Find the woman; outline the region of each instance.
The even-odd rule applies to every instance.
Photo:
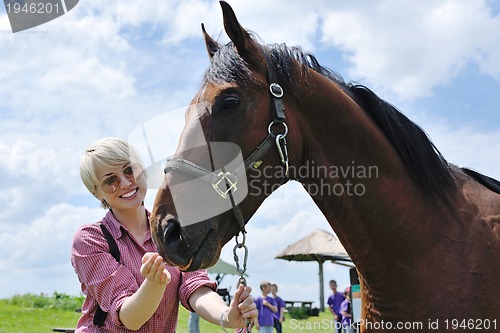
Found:
[[[86,187],[109,211],[99,223],[86,225],[79,228],[73,239],[71,261],[79,278],[86,299],[82,307],[82,315],[78,322],[76,332],[174,332],[177,324],[179,302],[189,310],[194,311],[209,322],[235,328],[244,327],[246,318],[255,317],[257,313],[253,299],[250,295],[251,287],[239,286],[232,303],[228,307],[215,291],[216,284],[209,279],[205,270],[190,272],[181,272],[178,268],[165,266],[163,260],[157,253],[151,237],[148,218],[150,214],[144,207],[144,199],[147,191],[146,176],[138,155],[125,141],[113,138],[105,138],[90,146],[82,157],[80,165],[80,175]],[[115,259],[116,254],[112,254],[112,245],[107,241],[100,224],[104,225],[117,245],[119,252],[119,260]],[[97,318],[105,318],[101,324]]]

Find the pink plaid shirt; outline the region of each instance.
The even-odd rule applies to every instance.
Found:
[[[101,221],[115,239],[121,255],[119,264],[109,252],[109,246],[99,226],[95,224],[85,225],[79,228],[74,237],[72,247],[71,261],[80,281],[82,291],[86,298],[82,307],[82,315],[78,322],[76,332],[132,332],[124,327],[119,320],[118,313],[125,300],[137,291],[144,279],[140,272],[142,256],[147,252],[157,252],[149,232],[144,244],[139,244],[131,234],[117,221],[112,213],[108,212]],[[188,299],[195,290],[203,285],[215,290],[217,284],[209,279],[206,270],[185,273],[181,273],[177,268],[167,267],[171,275],[171,281],[167,286],[165,292],[158,308],[151,318],[136,332],[163,332],[174,333],[177,325],[179,301],[187,310],[192,310],[188,303]],[[108,315],[103,327],[93,326],[93,318],[98,303]]]

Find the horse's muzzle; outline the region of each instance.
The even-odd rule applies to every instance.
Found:
[[[178,267],[182,270],[188,270],[192,260],[192,253],[186,250],[189,249],[189,245],[184,241],[180,224],[176,218],[170,217],[166,221],[158,222],[158,229],[156,235],[156,239],[155,243],[157,247],[158,252],[169,265]]]

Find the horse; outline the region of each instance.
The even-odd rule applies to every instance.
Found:
[[[263,187],[275,189],[291,181],[300,182],[320,209],[356,266],[361,284],[361,331],[465,331],[482,328],[488,331],[496,327],[500,309],[500,289],[497,284],[500,267],[500,182],[475,171],[448,163],[423,130],[392,105],[379,97],[366,86],[345,82],[340,75],[321,65],[314,55],[284,44],[262,45],[255,34],[243,29],[230,6],[221,0],[224,28],[231,42],[222,45],[208,35],[202,23],[202,31],[210,60],[199,90],[186,112],[186,122],[174,156],[166,163],[164,181],[156,196],[150,221],[152,234],[160,254],[168,264],[189,272],[215,264],[224,245],[235,236],[245,232],[245,225],[270,193]],[[252,189],[262,189],[238,196],[245,188],[245,178],[252,181]],[[217,148],[216,142],[232,143],[237,149]],[[190,182],[196,180],[198,185],[190,187]]]

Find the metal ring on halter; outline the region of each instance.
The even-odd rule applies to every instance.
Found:
[[[280,98],[284,95],[282,87],[277,83],[271,83],[269,87],[269,89],[272,95],[277,98]]]
[[[283,125],[284,131],[284,133],[280,134],[284,137],[286,136],[288,132],[288,128],[286,124],[282,121],[273,121],[269,124],[268,129],[268,133],[271,134],[275,134],[272,132],[272,128],[274,124],[279,124]]]
[[[235,236],[236,246],[239,246],[237,247],[241,248],[245,245],[246,239],[246,233],[244,232],[241,233],[243,237],[241,244],[238,239],[239,235],[239,233]]]

